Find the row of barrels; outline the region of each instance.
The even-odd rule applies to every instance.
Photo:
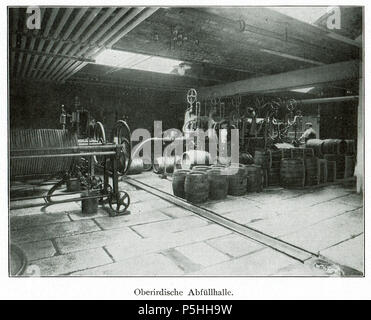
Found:
[[[249,192],[258,192],[262,191],[262,172],[260,166],[252,165],[232,164],[227,167],[223,165],[216,164],[211,166],[197,165],[192,167],[192,169],[179,169],[174,172],[172,184],[174,196],[175,195],[193,203],[201,203],[209,200],[220,200],[225,199],[228,195],[237,196],[241,196]]]
[[[351,155],[355,154],[355,140],[332,139],[327,139],[323,140],[319,139],[309,139],[306,143],[306,148],[313,148],[315,156],[320,158],[324,158],[324,155],[328,154],[343,155]]]

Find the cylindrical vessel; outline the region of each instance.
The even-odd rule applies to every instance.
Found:
[[[304,161],[305,161],[305,185],[314,185],[318,183],[318,167],[317,162],[318,164],[318,159],[315,157],[306,157]]]
[[[262,169],[266,169],[269,167],[270,157],[270,153],[264,150],[256,150],[254,156],[254,164],[261,166]]]
[[[332,154],[325,154],[324,157],[327,161],[335,161],[336,165],[336,179],[342,179],[344,178],[345,164],[345,157],[344,155]]]
[[[355,141],[353,140],[344,140],[346,144],[346,152],[344,152],[348,155],[352,155],[355,154]]]
[[[74,147],[78,145],[78,141],[76,136],[71,134],[66,130],[48,129],[24,129],[20,130],[11,130],[10,135],[10,150],[11,152],[24,149],[27,149],[27,155],[37,155],[56,154],[67,153],[63,150],[47,150],[47,148],[53,148]],[[75,160],[71,157],[47,158],[48,159],[42,158],[16,159],[10,160],[10,173],[12,178],[19,177],[30,177],[50,175],[68,171]],[[72,153],[71,151],[67,151],[68,153]],[[13,154],[18,155],[18,153]]]
[[[87,199],[81,200],[82,204],[81,203],[82,213],[85,214],[92,214],[97,213],[98,209],[98,198],[93,198],[91,199]],[[96,196],[99,195],[99,190],[91,190],[87,191],[83,191],[81,194],[81,198],[82,197]]]
[[[355,157],[353,156],[345,156],[345,163],[344,178],[348,178],[353,176],[354,175],[355,161]]]
[[[173,194],[176,196],[183,198],[185,198],[185,179],[188,173],[192,172],[191,171],[186,169],[177,169],[179,170],[175,170],[173,174],[172,181]]]
[[[323,148],[324,140],[318,139],[309,139],[306,143],[306,147],[308,148],[312,148],[316,157],[323,157]]]
[[[171,157],[161,157],[154,159],[153,167],[153,171],[156,173],[160,174],[165,172],[165,165],[166,167],[166,173],[173,173],[175,167],[175,169],[176,169],[180,168],[179,161],[179,157],[169,156]]]
[[[303,187],[304,185],[305,172],[305,168],[303,159],[282,159],[281,161],[280,180],[281,186],[288,188]]]
[[[192,170],[193,171],[197,171],[206,172],[210,170],[211,168],[211,166],[207,166],[197,165],[193,167]]]
[[[247,176],[247,192],[261,192],[263,189],[263,183],[262,170],[260,166],[254,165],[248,165],[250,166],[246,166]]]
[[[188,201],[194,203],[201,203],[207,201],[209,193],[209,183],[207,174],[202,172],[190,172],[186,175],[184,188],[185,190],[185,196]]]
[[[327,182],[334,182],[336,178],[336,161],[326,160],[327,166]]]
[[[213,169],[208,171],[209,189],[209,199],[214,200],[219,200],[224,199],[227,197],[228,191],[229,186],[228,177],[225,173],[224,170],[217,169]]]
[[[207,165],[211,164],[210,158],[210,154],[208,152],[200,150],[189,150],[191,151],[184,152],[182,156],[181,165],[182,169],[190,169],[194,167],[192,166],[199,165]]]
[[[277,168],[273,167],[268,170],[268,185],[271,186],[278,186],[280,183],[280,169],[279,167]]]
[[[247,175],[246,166],[245,166],[241,164],[232,164],[231,166],[226,169],[228,173],[228,184],[229,182],[228,193],[229,195],[238,196],[240,196],[246,194],[247,190]]]
[[[143,172],[144,170],[144,166],[143,159],[141,158],[135,158],[131,160],[130,166],[128,170],[127,174],[131,175],[134,174],[139,174]]]
[[[347,145],[345,141],[340,139],[325,139],[323,143],[323,147],[322,148],[323,154],[336,154],[341,155],[346,153]]]

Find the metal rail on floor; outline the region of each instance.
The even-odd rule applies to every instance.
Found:
[[[262,244],[287,255],[303,263],[311,258],[318,257],[318,254],[309,251],[291,244],[275,237],[273,237],[253,228],[240,224],[215,212],[188,202],[180,198],[158,189],[148,185],[133,178],[126,176],[123,181],[157,196],[167,201],[190,211],[198,215],[215,223]]]

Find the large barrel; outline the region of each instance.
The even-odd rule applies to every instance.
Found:
[[[269,166],[270,158],[270,154],[268,151],[262,150],[256,150],[254,156],[254,164],[261,166],[263,169],[267,169]]]
[[[316,157],[322,157],[323,155],[323,148],[324,140],[316,139],[309,139],[306,143],[306,147],[308,148],[312,148]]]
[[[248,165],[250,166],[246,166],[247,178],[247,192],[261,192],[263,188],[262,171],[261,167],[256,165]]]
[[[198,165],[207,165],[211,164],[210,158],[210,154],[208,152],[200,150],[191,150],[184,153],[183,153],[181,161],[181,167],[184,169],[191,169],[193,166]]]
[[[322,150],[323,154],[345,154],[346,152],[347,146],[345,141],[340,139],[325,139],[323,143]]]
[[[345,157],[344,155],[332,154],[325,154],[324,157],[327,161],[335,161],[336,163],[336,179],[342,179],[344,178],[345,164]]]
[[[178,169],[180,170],[175,170],[173,174],[172,181],[173,194],[176,196],[183,198],[185,198],[185,179],[190,170],[182,169]]]
[[[196,165],[198,166],[194,166],[192,169],[192,171],[197,171],[206,172],[210,170],[211,168],[211,166],[205,166],[207,165],[201,166],[203,165]]]
[[[346,144],[346,152],[344,152],[348,155],[352,155],[355,154],[355,149],[356,151],[355,145],[355,141],[353,140],[344,140]]]
[[[354,175],[355,163],[355,157],[353,156],[345,156],[345,163],[344,178],[348,178],[353,176]]]
[[[77,147],[78,143],[77,137],[65,130],[49,129],[25,129],[19,130],[18,129],[10,131],[10,151],[15,155],[23,155],[23,153],[12,152],[27,149],[26,155],[39,155],[56,154],[67,153],[63,149],[57,150],[46,150],[49,148]],[[59,157],[57,158],[34,158],[16,159],[10,160],[10,174],[12,178],[20,177],[25,178],[30,177],[30,178],[61,173],[70,170],[75,158],[70,157]],[[68,153],[72,152],[70,149]]]
[[[246,194],[247,190],[247,175],[246,166],[242,165],[233,164],[227,169],[228,173],[228,184],[229,182],[228,193],[229,195],[238,196],[240,196]]]
[[[170,156],[168,157],[161,157],[154,159],[153,166],[153,171],[156,173],[161,174],[165,172],[165,166],[166,168],[166,173],[173,173],[175,168],[176,169],[180,169],[180,158],[178,157]]]
[[[314,185],[318,184],[318,159],[315,157],[306,157],[304,161],[305,163],[305,185],[311,186],[309,185]]]
[[[288,188],[303,187],[304,185],[305,172],[304,161],[301,159],[282,159],[281,162],[280,178],[280,182],[282,186]]]
[[[128,170],[127,174],[131,175],[134,174],[139,174],[143,172],[144,170],[144,163],[142,158],[135,158],[131,160],[130,166]]]
[[[272,167],[269,169],[268,170],[268,185],[271,186],[276,186],[280,184],[280,168]]]
[[[193,203],[201,203],[207,201],[209,193],[209,183],[207,174],[202,172],[190,172],[186,175],[184,187],[186,200]]]
[[[209,189],[209,199],[214,200],[219,200],[224,199],[227,197],[229,185],[228,178],[224,171],[226,171],[223,169],[213,169],[208,171]]]

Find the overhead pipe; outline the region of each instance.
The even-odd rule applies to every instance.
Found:
[[[48,37],[49,33],[57,15],[59,11],[59,8],[53,8],[46,25],[43,35],[44,37]],[[37,71],[35,68],[35,66],[39,58],[39,56],[34,56],[33,60],[32,60],[30,68],[27,73],[26,76],[27,77],[35,76]],[[45,39],[41,39],[38,46],[37,51],[42,51],[44,47],[45,41]]]
[[[60,33],[65,25],[73,10],[73,8],[67,8],[64,13],[62,17],[62,19],[59,23],[57,28],[54,33],[53,36],[54,39],[58,39]],[[46,57],[42,56],[40,61],[38,65],[38,69],[37,72],[34,77],[39,80],[41,75],[42,75],[45,64],[44,63]],[[49,54],[52,48],[55,44],[55,40],[50,40],[48,46],[47,45],[45,52]]]
[[[88,8],[84,7],[86,8],[81,8],[77,14],[74,18],[71,24],[69,24],[68,28],[65,32],[63,37],[62,38],[63,40],[67,40],[78,23],[79,22],[80,22],[82,18],[85,14],[87,12]],[[58,59],[54,59],[54,62],[52,63],[53,59],[51,58],[52,59],[49,58],[46,63],[44,68],[48,70],[41,78],[42,79],[46,79],[47,77],[53,70],[56,66],[59,61]],[[60,54],[61,52],[62,54],[61,49],[64,43],[61,40],[57,45],[53,52],[56,54]]]
[[[321,98],[307,99],[297,100],[298,103],[303,104],[318,104],[327,103],[338,102],[347,101],[356,100],[360,97],[358,95],[354,95],[352,96],[343,96],[335,97]]]
[[[95,49],[91,56],[89,57],[95,57],[100,53],[107,47],[110,48],[118,41],[124,36],[141,23],[149,17],[159,9],[160,8],[147,8],[147,9],[140,13],[140,15],[125,26],[125,28],[115,35],[113,39],[109,40],[108,44],[106,44],[104,48],[101,48],[97,50]],[[67,72],[63,75],[57,79],[58,81],[67,79],[86,65],[86,63],[81,63],[83,64],[77,65],[74,69]]]
[[[89,51],[86,55],[91,56],[97,50],[96,47],[97,47],[105,45],[106,42],[124,27],[133,19],[146,8],[142,7],[138,7],[140,8],[135,8],[131,10],[128,14],[124,16],[123,20],[110,32],[101,40],[100,40],[94,48]],[[64,74],[57,75],[57,81],[62,77],[67,74],[69,74],[72,69],[73,71],[75,66],[68,67]],[[84,55],[87,50],[87,49],[82,51],[82,55],[83,53]],[[99,39],[100,36],[99,33],[95,39]],[[101,34],[103,34],[103,30],[102,29]]]
[[[106,19],[104,20],[100,20],[102,24],[98,27],[103,26],[103,28],[91,39],[89,41],[90,44],[95,44],[96,41],[100,39],[101,35],[102,36],[118,21],[131,9],[129,8],[123,8],[125,9],[120,9],[120,10],[111,20],[106,23],[105,24]],[[54,75],[53,73],[53,80],[57,77],[63,72],[69,69],[75,62],[71,61],[70,61],[60,67]],[[86,42],[93,33],[91,29],[81,40],[81,44],[82,43]],[[78,52],[78,55],[82,55],[88,50],[90,46],[87,46],[83,48]],[[72,48],[72,54],[75,54],[79,49],[80,48],[76,46],[73,50]]]
[[[22,69],[22,72],[21,77],[24,78],[28,69],[30,61],[31,57],[32,59],[32,54],[27,53],[25,63]],[[36,36],[39,32],[37,29],[33,31],[30,45],[28,49],[31,51],[34,50],[36,39],[35,35]],[[41,18],[40,18],[42,22],[42,20],[46,10],[45,8],[41,8],[40,10]]]
[[[95,8],[90,14],[72,38],[72,41],[66,46],[62,52],[62,54],[67,55],[72,55],[78,50],[71,50],[71,48],[77,41],[81,35],[86,29],[94,20],[99,13],[102,9],[103,8]],[[109,9],[108,9],[105,15],[104,15],[90,28],[89,33],[95,31],[106,19],[116,8],[111,8]],[[57,72],[65,65],[70,61],[64,61],[62,60],[56,67],[52,69],[51,73],[48,75],[47,79],[51,79],[56,72]],[[79,41],[80,45],[83,41]],[[75,46],[76,49],[79,46]]]

